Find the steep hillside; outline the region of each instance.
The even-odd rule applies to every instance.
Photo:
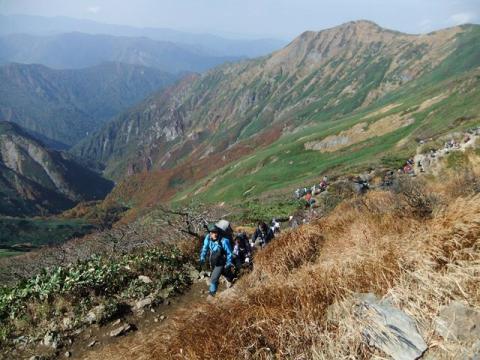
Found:
[[[4,62],[34,63],[41,64],[58,69],[68,69],[81,68],[98,65],[104,62],[119,62],[152,67],[170,73],[193,72],[200,72],[230,60],[235,60],[239,57],[219,57],[201,54],[188,48],[169,42],[155,41],[145,37],[118,37],[106,35],[92,35],[75,32],[46,36],[35,36],[23,34],[16,34],[0,37],[0,59]]]
[[[163,28],[138,28],[126,26],[100,23],[89,20],[64,17],[56,17],[52,18],[36,16],[16,15],[0,15],[0,35],[21,34],[51,35],[57,33],[80,32],[90,34],[105,34],[117,36],[144,37],[159,41],[167,41],[187,45],[188,47],[207,54],[221,56],[229,56],[250,57],[266,55],[284,46],[286,42],[281,40],[271,39],[258,39],[254,40],[240,39],[229,39],[205,33],[201,34],[190,33]]]
[[[14,216],[47,214],[61,211],[71,207],[79,201],[101,199],[105,197],[111,189],[113,185],[110,181],[76,163],[63,153],[47,149],[38,141],[17,125],[3,120],[0,124],[0,214]]]
[[[285,48],[267,57],[220,67],[198,77],[191,77],[120,116],[99,132],[77,146],[75,150],[80,156],[106,162],[107,173],[117,178],[150,169],[151,174],[142,174],[118,187],[117,194],[142,201],[168,198],[196,182],[196,188],[187,190],[182,196],[218,201],[237,199],[288,186],[339,166],[369,166],[390,153],[400,156],[407,154],[419,137],[438,134],[452,126],[467,126],[478,121],[478,68],[480,60],[477,44],[480,37],[479,26],[457,27],[421,36],[409,35],[383,29],[371,22],[359,21],[316,33],[306,32]],[[343,146],[324,148],[320,142],[330,135],[338,136],[327,140]],[[138,195],[148,187],[149,194]],[[358,131],[361,135],[350,139]]]
[[[105,63],[97,66],[78,70],[53,70],[41,65],[8,64],[0,67],[0,119],[15,122],[28,129],[41,135],[68,145],[74,144],[103,125],[105,121],[143,99],[148,95],[167,86],[176,80],[176,76],[154,69],[140,66],[117,63]]]

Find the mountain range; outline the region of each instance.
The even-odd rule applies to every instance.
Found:
[[[22,34],[41,35],[53,35],[63,33],[79,32],[93,35],[100,34],[127,37],[143,37],[158,41],[175,43],[196,51],[200,54],[221,57],[254,57],[266,55],[286,45],[286,41],[275,39],[230,39],[206,33],[198,34],[163,28],[138,28],[129,26],[106,24],[88,20],[63,17],[46,17],[22,15],[0,15],[0,35]]]
[[[28,64],[40,64],[57,69],[76,69],[95,66],[105,62],[119,62],[156,68],[162,71],[170,73],[195,72],[201,72],[223,63],[239,59],[239,57],[215,56],[198,52],[191,48],[170,42],[157,41],[144,37],[125,37],[96,34],[88,34],[77,32],[38,36],[27,34],[11,34],[0,37],[0,63],[14,62]]]
[[[411,35],[385,29],[367,21],[357,21],[319,32],[306,32],[284,48],[266,57],[220,66],[201,75],[193,75],[120,115],[73,149],[79,157],[105,162],[107,175],[119,179],[137,173],[143,173],[136,179],[149,188],[148,201],[158,197],[164,199],[192,197],[221,201],[259,194],[264,191],[293,185],[327,170],[342,166],[360,167],[379,160],[390,152],[408,155],[418,137],[436,135],[452,126],[455,120],[463,116],[470,120],[459,123],[464,127],[478,120],[478,80],[480,27],[474,25],[451,28],[425,35]],[[131,191],[130,197],[145,190],[143,186],[128,187],[129,178],[116,191]]]
[[[43,215],[57,212],[71,208],[80,201],[95,200],[103,199],[113,187],[113,183],[79,164],[65,153],[47,149],[41,142],[34,138],[18,125],[10,122],[0,121],[0,215],[18,216],[31,215]]]
[[[109,119],[151,94],[173,83],[178,77],[149,67],[117,63],[104,63],[93,67],[75,70],[54,70],[41,65],[8,64],[0,67],[0,119],[15,122],[43,138],[44,142],[52,144],[48,139],[56,141],[54,147],[71,146],[99,128]]]

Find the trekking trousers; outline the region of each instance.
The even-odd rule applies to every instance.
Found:
[[[211,295],[213,295],[217,292],[218,284],[221,275],[224,275],[226,279],[230,282],[233,280],[233,275],[231,271],[224,268],[226,267],[222,265],[220,266],[215,266],[212,271],[211,275],[209,291]]]

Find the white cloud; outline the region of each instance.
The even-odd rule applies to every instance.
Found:
[[[91,13],[96,14],[100,12],[101,8],[102,7],[96,6],[91,6],[86,9],[86,10]]]
[[[472,12],[465,12],[461,13],[454,14],[449,18],[449,22],[454,24],[455,25],[459,25],[473,22],[476,17],[476,14]]]

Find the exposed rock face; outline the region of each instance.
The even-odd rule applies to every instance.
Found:
[[[358,305],[357,313],[362,322],[365,326],[362,332],[369,344],[378,348],[396,360],[412,360],[420,358],[427,349],[427,345],[418,331],[415,321],[403,312],[384,301],[380,301],[372,294],[368,294],[362,297]]]
[[[104,179],[99,175],[78,164],[63,153],[46,149],[43,144],[32,137],[17,125],[7,122],[0,122],[0,214],[14,215],[37,214],[60,211],[70,207],[79,201],[86,200],[102,199],[112,188],[111,182]]]

